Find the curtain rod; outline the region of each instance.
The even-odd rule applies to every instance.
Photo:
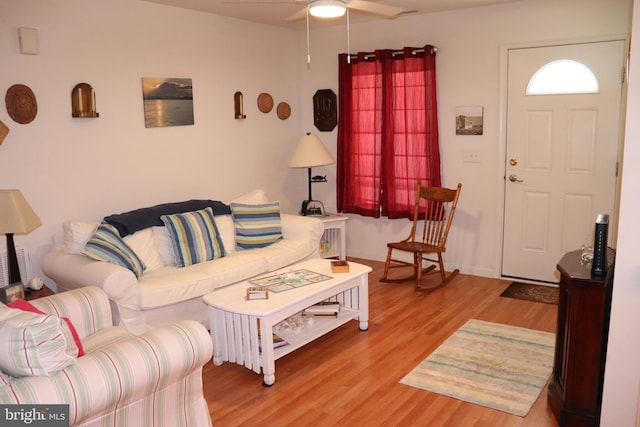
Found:
[[[415,49],[410,52],[414,55],[418,53],[422,53],[426,51],[425,50],[424,48],[418,48],[420,49]],[[364,59],[367,60],[373,58],[375,58],[375,53],[371,53],[364,56]],[[392,56],[401,55],[399,54],[404,54],[404,50],[398,50],[392,52]],[[439,49],[435,46],[434,45],[431,49],[431,53],[436,53]],[[349,57],[352,57],[357,58],[357,54],[350,54]]]

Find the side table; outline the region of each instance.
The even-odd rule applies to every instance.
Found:
[[[321,239],[320,253],[322,258],[332,258],[337,257],[341,260],[346,260],[346,223],[347,217],[344,215],[332,213],[328,213],[323,216],[318,217],[323,223],[325,231]]]
[[[56,293],[44,284],[43,287],[39,290],[32,290],[25,288],[25,300],[29,301],[32,300],[53,295]]]

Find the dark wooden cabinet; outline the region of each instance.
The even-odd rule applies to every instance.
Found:
[[[591,276],[591,263],[581,263],[581,251],[568,252],[556,265],[561,274],[556,343],[554,365],[552,379],[548,389],[548,399],[549,405],[561,426],[598,426],[599,422],[609,321],[614,258],[614,252],[609,248],[607,274],[603,276]]]

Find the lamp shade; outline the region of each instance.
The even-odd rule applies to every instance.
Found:
[[[334,159],[328,151],[320,139],[315,135],[308,133],[300,139],[296,147],[288,165],[291,168],[308,168],[327,165],[335,163]]]
[[[312,16],[320,18],[334,18],[339,17],[344,15],[346,11],[346,4],[344,0],[311,0],[309,7],[309,12]]]
[[[0,234],[28,233],[41,225],[41,220],[33,210],[19,190],[15,189],[9,190],[0,190]]]

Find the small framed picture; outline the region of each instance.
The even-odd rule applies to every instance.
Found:
[[[456,107],[456,135],[483,135],[483,107],[479,106],[474,106],[470,107]]]
[[[269,297],[269,290],[268,288],[258,287],[249,287],[246,291],[246,299],[248,300],[263,299],[268,299]]]
[[[23,284],[20,282],[9,285],[0,288],[0,301],[5,304],[7,304],[21,298],[24,299],[25,295]]]

